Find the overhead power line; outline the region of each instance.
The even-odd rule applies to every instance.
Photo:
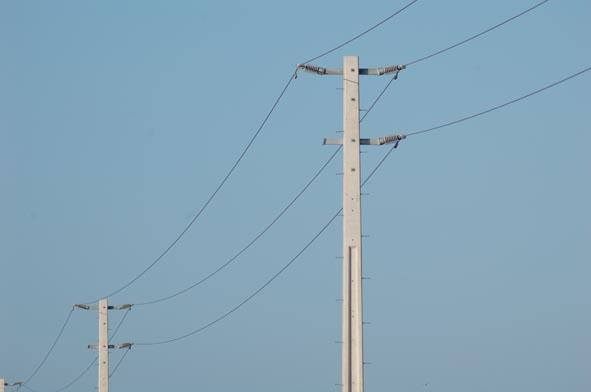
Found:
[[[234,307],[219,317],[197,329],[180,336],[159,341],[149,342],[142,342],[134,344],[137,346],[150,346],[167,344],[182,340],[199,333],[207,329],[220,322],[248,303],[275,280],[297,260],[327,229],[342,212],[342,208],[341,207],[328,221],[296,255],[276,273],[261,286],[242,301]],[[386,153],[362,183],[361,186],[364,186],[373,176],[392,152],[394,147]]]
[[[322,234],[339,215],[342,211],[342,207],[338,212],[331,217],[328,221],[296,255],[276,273],[261,286],[242,301],[231,309],[214,320],[200,327],[185,334],[179,336],[158,341],[136,343],[137,346],[150,346],[167,344],[182,340],[199,333],[213,326],[226,318],[248,303],[275,280],[297,260]],[[556,86],[585,73],[591,70],[591,66],[569,76],[515,99],[513,99],[505,103],[466,117],[421,130],[408,133],[407,137],[436,130],[466,121],[520,101],[527,98]],[[384,163],[398,145],[394,144],[384,155],[362,183],[362,188],[371,179]]]
[[[117,334],[119,331],[119,330],[125,321],[130,312],[132,308],[130,306],[124,313],[116,327],[113,331],[109,339],[110,340],[114,339]]]
[[[405,65],[410,66],[426,60],[453,49],[469,42],[514,20],[534,10],[542,5],[546,3],[551,0],[544,0],[539,2],[525,10],[489,28],[471,36],[461,41],[437,51],[423,57],[413,60]]]
[[[114,368],[109,375],[109,378],[112,378],[120,366],[122,362],[123,362],[127,355],[131,350],[131,348],[128,348],[130,349],[125,350],[124,354],[121,357],[117,363]]]
[[[95,356],[94,358],[84,370],[80,373],[72,380],[63,386],[55,390],[55,392],[61,392],[68,389],[81,379],[85,375],[89,372],[91,368],[95,365],[98,359],[98,356]]]
[[[159,341],[138,343],[134,344],[137,346],[149,346],[167,344],[182,340],[199,333],[222,321],[247,303],[267,287],[285,271],[321,236],[332,223],[342,212],[342,208],[337,211],[313,238],[286,264],[275,274],[260,287],[237,305],[216,319],[186,334],[177,337]],[[362,183],[362,187],[367,183],[383,163],[393,150],[393,148],[391,148],[384,157],[380,160],[376,166]],[[369,111],[361,118],[361,122]],[[339,151],[342,147],[340,145],[337,151]]]
[[[414,4],[419,0],[413,0],[408,3],[404,6],[393,13],[367,29],[348,40],[320,54],[302,63],[309,63],[326,56],[351,43],[372,31],[379,27],[401,13]]]
[[[236,260],[247,250],[275,225],[279,220],[295,203],[308,189],[312,184],[320,175],[335,157],[339,153],[340,149],[337,149],[330,157],[295,196],[263,230],[258,233],[255,237],[230,258],[216,269],[204,277],[192,284],[172,294],[152,300],[144,302],[135,303],[135,306],[141,306],[150,305],[170,300],[189,291],[194,288],[202,284],[220,272]]]
[[[173,294],[150,301],[137,304],[140,305],[147,305],[165,301],[173,298],[184,293],[201,284],[219,272],[230,264],[245,251],[251,246],[274,225],[277,221],[296,201],[334,158],[343,146],[340,146],[335,152],[306,185],[302,191],[287,205],[273,221],[248,244],[235,255],[211,273],[199,281]],[[544,0],[513,16],[491,27],[450,46],[408,63],[410,65],[427,60],[452,49],[462,45],[504,25],[548,2],[550,0]],[[361,119],[361,121],[369,114],[396,78],[397,74],[388,81],[388,82],[372,103]],[[463,121],[476,116],[472,116],[458,121]],[[316,57],[306,62],[307,63],[314,61]],[[413,4],[410,2],[407,7]],[[485,114],[484,112],[477,115]]]
[[[249,243],[216,269],[204,277],[188,286],[172,294],[148,301],[142,302],[134,302],[134,306],[143,306],[155,304],[167,301],[185,293],[202,284],[230,265],[232,263],[255,243],[275,225],[280,219],[309,188],[326,168],[334,159],[342,149],[342,145],[340,145],[329,158],[315,173],[300,191],[296,195],[265,228],[254,237]],[[361,123],[369,115],[384,92],[383,90],[375,99],[360,119]],[[388,87],[395,79],[391,79],[388,83]]]
[[[268,286],[301,256],[329,226],[340,214],[341,210],[333,216],[313,238],[285,265],[274,275],[255,291],[234,307],[214,320],[192,331],[180,336],[159,341],[136,343],[136,346],[151,346],[171,343],[182,340],[201,332],[213,326],[229,316],[247,303]]]
[[[199,210],[190,221],[167,247],[142,271],[126,283],[117,289],[112,291],[103,297],[111,297],[119,293],[129,287],[144,275],[166,256],[169,252],[180,240],[188,231],[211,203],[215,197],[225,184],[238,166],[266,124],[268,120],[277,107],[294,78],[293,74],[286,83],[263,120],[247,144],[243,149],[238,158],[224,176],[221,181]],[[97,299],[88,303],[93,303],[99,301]]]
[[[591,66],[590,66],[557,81],[531,92],[506,102],[482,111],[465,117],[435,126],[411,132],[407,134],[407,137],[430,132],[463,122],[486,114],[492,112],[510,105],[535,95],[579,76],[591,70]]]
[[[265,118],[233,166],[224,178],[218,187],[191,221],[175,239],[148,267],[122,287],[109,293],[108,297],[114,295],[124,290],[144,275],[170,251],[195,222],[216,195],[240,162],[276,108],[294,78],[295,73],[287,82]],[[473,35],[459,42],[420,58],[411,61],[406,65],[413,65],[431,58],[465,44],[530,12],[549,1],[544,0],[521,12],[483,31]],[[536,94],[588,71],[588,68],[562,80],[514,100],[467,117],[434,127],[410,133],[409,136],[433,131],[438,129],[456,124],[501,108]],[[305,62],[307,63],[314,61],[339,49],[373,30],[400,13],[417,1],[415,0],[373,26],[349,40]],[[67,317],[55,340],[41,362],[26,382],[30,381],[37,373],[45,363],[61,337],[66,326],[70,319],[71,311]],[[172,295],[137,305],[144,305],[164,301],[180,295],[208,279],[220,270],[226,267],[226,263],[222,267],[195,284]],[[365,117],[382,97],[395,78],[391,78],[364,116]],[[312,181],[322,172],[328,163],[334,159],[334,153],[315,176]],[[261,234],[265,233],[276,221],[275,219]],[[289,208],[301,194],[300,192],[287,208]],[[279,218],[285,213],[286,209],[280,213]],[[244,249],[244,251],[253,244],[252,243]],[[261,237],[257,236],[254,241]],[[309,187],[310,183],[305,188]]]
[[[458,42],[424,56],[411,61],[405,64],[408,67],[416,64],[425,61],[465,44],[490,32],[505,25],[506,24],[536,9],[551,0],[543,0],[521,12],[506,19],[484,30]],[[392,81],[396,79],[398,75],[394,75],[384,87],[378,96],[378,99],[372,104],[374,105],[379,101],[389,88]]]
[[[128,287],[152,268],[173,247],[188,230],[209,204],[213,198],[225,183],[242,159],[266,123],[285,93],[293,79],[293,74],[285,86],[269,112],[263,121],[255,134],[226,176],[210,197],[206,203],[189,224],[165,251],[149,266],[136,277],[121,288],[110,293],[109,297],[116,294]],[[525,99],[569,80],[589,71],[591,66],[576,73],[542,88],[497,106],[469,116],[433,127],[409,133],[408,136],[429,132],[456,124],[483,115]],[[412,65],[431,58],[464,44],[489,32],[531,11],[549,1],[545,0],[538,3],[524,11],[496,25],[466,39],[424,57],[411,61],[406,65]],[[61,337],[70,319],[72,311],[71,310],[52,345],[42,361],[25,383],[29,382],[37,373],[45,363]],[[415,0],[397,12],[363,33],[323,54],[307,61],[310,62],[335,51],[372,30],[388,20],[417,1]],[[383,95],[395,78],[392,78],[370,107],[370,111]],[[372,176],[393,149],[391,148],[376,168],[372,172]],[[330,161],[334,158],[335,153],[315,176],[317,177]],[[324,227],[318,236],[326,229]],[[301,194],[296,195],[296,200]],[[227,317],[230,314],[226,314],[223,318]],[[280,214],[284,214],[286,210],[284,210]],[[88,370],[95,361],[87,368]],[[181,294],[177,292],[174,296]],[[304,190],[309,187],[309,183]],[[287,207],[291,206],[295,200]],[[246,302],[251,299],[249,297]],[[334,220],[335,216],[330,222]]]
[[[63,386],[53,391],[55,392],[61,392],[67,390],[85,376],[96,363],[98,359],[98,356],[95,356],[93,360],[88,364],[86,368],[82,371],[74,378]],[[125,321],[128,315],[131,308],[127,311],[126,311],[113,331],[110,337],[110,339],[114,338]]]
[[[335,157],[341,148],[340,146],[324,165],[319,169],[308,183],[304,187],[272,221],[244,247],[215,270],[198,281],[172,294],[152,300],[144,302],[136,303],[136,306],[141,306],[155,304],[169,300],[183,294],[200,285],[214,276],[232,263],[264,235],[287,211],[309,187]],[[407,66],[415,64],[429,59],[467,43],[492,31],[530,12],[551,0],[543,0],[523,11],[463,40],[427,55],[407,63]],[[371,31],[400,13],[416,2],[413,1],[355,37],[303,63],[309,63],[321,57],[329,54]],[[364,114],[361,121],[368,115],[389,88],[393,81],[397,80],[397,74],[390,79]]]
[[[126,283],[115,290],[108,293],[103,297],[110,297],[119,293],[129,287],[144,275],[165,257],[164,256],[174,247],[193,225],[209,205],[224,185],[240,163],[264,127],[282,99],[290,85],[297,75],[297,69],[291,76],[285,84],[261,123],[233,165],[216,188],[193,218],[164,250],[143,270]],[[414,0],[412,1],[356,36],[304,62],[311,62],[327,55],[343,47],[369,33],[396,16],[418,1]],[[33,378],[45,363],[62,335],[64,330],[70,319],[72,309],[50,348],[40,364],[23,384],[24,388],[29,388],[25,384]],[[191,289],[187,288],[180,292],[174,294],[171,298]],[[99,299],[95,299],[86,303],[97,303]],[[327,164],[336,156],[332,155]],[[86,370],[79,376],[82,377],[88,370]],[[88,367],[89,370],[94,362],[93,362]],[[325,169],[321,168],[319,174]],[[160,302],[169,298],[156,301]],[[137,305],[147,305],[147,303]],[[72,384],[78,380],[78,377]],[[305,189],[310,186],[306,185]],[[302,194],[298,194],[297,198]],[[294,203],[290,203],[289,207]]]
[[[181,239],[185,235],[207,208],[228,180],[248,152],[282,99],[292,82],[297,76],[297,68],[285,84],[271,107],[253,135],[243,149],[234,163],[224,176],[221,181],[192,219],[165,249],[144,269],[125,284],[102,297],[111,297],[119,293],[129,287],[144,275],[163,259],[169,252]],[[417,2],[419,0],[413,0],[392,14],[360,33],[348,40],[304,62],[305,63],[313,61],[323,57],[347,45],[369,33],[393,18]],[[99,299],[95,299],[86,303],[97,303]]]
[[[58,333],[49,349],[45,355],[42,360],[29,377],[24,381],[22,385],[24,386],[34,378],[39,371],[44,365],[53,351],[56,345],[62,336],[66,327],[70,320],[74,310],[72,307],[68,313]]]

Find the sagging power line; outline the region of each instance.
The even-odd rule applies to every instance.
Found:
[[[26,386],[36,375],[45,364],[62,336],[66,328],[70,321],[74,308],[72,307],[68,313],[58,333],[46,354],[45,355],[42,360],[29,377],[27,377],[23,383],[23,386]]]
[[[126,283],[102,297],[111,297],[119,293],[129,287],[144,275],[163,259],[188,231],[207,208],[228,180],[248,152],[282,99],[290,85],[297,76],[297,68],[285,84],[270,109],[233,164],[223,177],[221,181],[210,195],[202,206],[189,222],[166,248],[146,267],[139,273]],[[395,17],[418,1],[419,0],[413,0],[395,12],[354,37],[304,62],[310,62],[321,58],[357,40]],[[85,303],[95,303],[100,299],[96,299]]]
[[[546,0],[537,4],[525,11],[503,22],[465,40],[444,49],[436,52],[433,54],[411,62],[408,64],[413,64],[427,59],[463,44],[482,35],[487,32],[492,30],[532,10],[545,3],[550,0]],[[445,124],[409,134],[409,135],[427,132],[457,123],[461,121],[465,121],[478,115],[482,115],[505,106],[514,102],[509,102],[494,108],[478,113],[475,115],[470,116]],[[38,371],[42,367],[49,356],[55,345],[60,338],[63,331],[69,320],[69,317],[64,324],[64,325],[50,349],[39,366],[29,378],[33,378]],[[389,83],[379,96],[380,98],[382,95],[389,86]],[[515,102],[518,100],[524,99],[529,95],[518,98]],[[589,71],[587,69],[580,72],[582,73]],[[543,89],[551,88],[547,86]],[[570,77],[575,77],[574,75]],[[376,100],[374,104],[378,101]]]
[[[109,310],[125,310],[129,312],[134,304],[126,304],[115,306],[108,304],[108,299],[104,298],[99,301],[98,305],[94,306],[90,306],[86,304],[76,304],[75,307],[86,310],[97,310],[99,315],[98,320],[99,328],[98,344],[89,344],[88,349],[96,349],[98,352],[98,392],[108,392],[110,375],[109,368],[109,349],[125,349],[129,351],[132,347],[134,343],[127,342],[120,344],[109,344],[110,338],[108,331],[109,325]],[[122,318],[119,326],[121,325],[125,318]],[[117,327],[116,332],[119,331]]]
[[[226,261],[213,271],[197,281],[171,294],[154,299],[142,302],[137,302],[135,306],[142,306],[155,304],[167,301],[183,294],[204,283],[227,267],[231,264],[263,236],[295,203],[299,198],[312,184],[341,150],[340,145],[333,155],[327,160],[298,193],[263,230],[258,233],[253,239]],[[551,0],[544,0],[488,28],[451,45],[405,64],[405,66],[413,65],[430,59],[465,44],[490,32],[536,9]],[[362,122],[374,108],[394,81],[398,78],[398,73],[395,73],[364,113],[360,120]],[[366,34],[392,18],[414,3],[414,1],[365,31],[361,34]],[[349,40],[330,51],[325,52],[324,55],[331,53],[348,43],[353,41]],[[304,63],[306,64],[320,57],[317,56]]]
[[[261,286],[239,303],[228,311],[212,321],[200,327],[182,335],[157,341],[139,342],[135,346],[150,346],[167,344],[182,340],[202,332],[220,322],[248,303],[267,287],[292,265],[327,229],[342,212],[342,207],[333,215],[301,250],[292,258],[276,273]],[[518,102],[547,90],[582,75],[591,70],[591,65],[577,72],[550,84],[514,99],[508,101],[502,104],[494,106],[486,110],[459,119],[454,121],[443,123],[437,126],[411,132],[400,135],[406,138],[419,134],[424,133],[451,126],[467,120],[475,118]],[[394,144],[384,155],[370,172],[361,184],[362,188],[370,180],[383,165],[393,151],[397,148],[398,144]]]
[[[98,360],[98,356],[95,356],[91,362],[87,366],[87,367],[78,374],[70,381],[58,388],[51,391],[55,392],[62,392],[70,388],[84,377],[96,363]],[[126,319],[130,312],[131,308],[128,308],[128,311],[125,312],[117,324],[110,336],[109,339],[114,339],[117,335],[120,329],[126,320]]]
[[[249,242],[224,263],[216,269],[204,277],[188,286],[169,295],[143,302],[136,302],[134,306],[145,306],[167,301],[183,294],[204,283],[227,267],[232,263],[255,243],[275,225],[280,219],[310,187],[334,159],[342,149],[342,146],[339,146],[328,159],[313,175],[304,186],[288,204],[273,218],[271,222],[267,225]],[[369,108],[365,111],[360,120],[361,123],[371,112],[377,103],[381,98],[384,92],[383,90],[372,102]],[[388,87],[395,80],[391,79],[388,83]]]
[[[164,250],[145,268],[139,273],[127,282],[118,288],[101,297],[108,298],[121,292],[129,287],[143,276],[164,258],[168,253],[181,239],[194,224],[201,215],[204,212],[238,166],[276,109],[292,82],[297,76],[297,68],[285,84],[270,109],[266,114],[256,131],[243,149],[234,163],[202,206],[192,219]],[[417,2],[419,0],[413,0],[394,12],[362,32],[340,44],[304,62],[310,62],[323,57],[357,40],[392,19]],[[70,311],[63,325],[46,354],[38,366],[22,385],[25,386],[39,371],[44,366],[59,340],[61,339],[63,332],[70,320],[71,313]],[[147,301],[150,303],[160,302],[177,296],[189,290],[199,284],[197,284],[165,298],[162,298],[155,301]],[[87,301],[86,304],[90,304],[98,302],[100,298],[91,301]],[[334,154],[326,164],[327,165],[334,158]],[[294,201],[302,194],[298,194]],[[325,169],[321,168],[319,174]],[[304,189],[302,193],[307,189],[308,185]],[[146,305],[149,303],[143,303],[140,305]],[[213,274],[218,273],[215,270]],[[75,383],[79,378],[74,380]],[[314,177],[310,183],[314,181]],[[269,227],[273,225],[273,221]],[[286,208],[289,209],[290,205]]]

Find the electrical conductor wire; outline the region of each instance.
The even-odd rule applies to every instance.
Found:
[[[56,345],[62,336],[64,331],[70,320],[74,309],[72,308],[69,312],[57,335],[49,349],[40,363],[30,376],[20,385],[25,386],[29,382],[30,382],[44,365],[53,351]]]
[[[453,125],[478,117],[497,110],[505,107],[530,97],[577,77],[591,70],[591,65],[577,72],[557,81],[531,92],[506,102],[482,111],[459,119],[421,130],[417,130],[406,134],[407,137],[430,132]]]
[[[342,212],[342,208],[335,214],[329,220],[313,238],[286,264],[275,274],[261,286],[237,305],[219,317],[199,328],[180,336],[159,341],[136,343],[137,346],[152,346],[172,343],[190,337],[207,329],[226,318],[243,306],[251,300],[274,281],[306,251],[321,235]],[[507,106],[527,98],[558,85],[583,74],[591,70],[590,66],[578,72],[525,95],[502,104],[470,116],[442,124],[438,126],[408,133],[406,137],[429,132],[459,123]],[[366,178],[361,184],[362,187],[372,178],[398,145],[392,145]]]
[[[222,180],[203,205],[191,220],[167,247],[146,267],[138,274],[126,283],[117,289],[103,296],[104,297],[111,297],[126,289],[134,283],[160,262],[165,255],[174,247],[193,225],[209,205],[228,180],[242,160],[264,127],[282,99],[292,82],[297,76],[297,68],[286,83],[265,117],[247,144],[243,149],[239,156]],[[413,0],[392,14],[350,39],[312,58],[304,63],[307,63],[321,58],[345,46],[369,33],[393,18],[417,2],[419,0]],[[93,303],[98,302],[98,299],[86,303]]]
[[[68,389],[81,379],[86,375],[97,361],[99,356],[95,356],[94,358],[85,369],[69,382],[63,386],[55,390],[54,392],[61,392]],[[113,339],[117,334],[120,328],[124,322],[131,309],[130,307],[124,314],[113,331],[109,339]]]
[[[120,366],[122,362],[123,362],[127,355],[131,350],[131,348],[128,348],[121,357],[112,371],[109,375],[109,379],[113,377],[113,376],[116,372]]]
[[[529,8],[489,28],[471,36],[459,42],[425,56],[414,60],[406,64],[408,66],[413,65],[431,58],[460,46],[469,42],[512,21],[534,10],[542,5],[546,3],[551,0],[544,0],[535,4]]]
[[[534,10],[540,6],[551,0],[543,0],[521,12],[508,18],[497,24],[456,43],[434,52],[430,54],[407,63],[406,64],[407,67],[432,58],[438,55],[446,52],[467,43],[492,31]],[[396,73],[384,87],[379,94],[378,97],[373,103],[370,109],[378,102],[389,88],[392,82],[397,79],[398,75]]]
[[[258,233],[255,237],[224,263],[204,277],[198,281],[172,294],[152,300],[143,302],[136,303],[135,306],[141,306],[150,305],[167,301],[185,293],[202,284],[220,272],[232,263],[255,243],[285,214],[306,191],[332,161],[340,151],[340,147],[329,158],[298,193],[262,231]]]
[[[173,338],[155,342],[136,343],[137,346],[149,346],[166,344],[182,340],[205,330],[216,324],[229,316],[247,303],[267,287],[276,279],[300,257],[324,232],[331,224],[342,212],[342,208],[337,211],[321,229],[296,255],[275,274],[260,287],[237,305],[219,317],[201,327],[186,334]],[[371,171],[367,178],[363,181],[361,186],[364,186],[371,178],[395,148],[391,148],[383,158],[379,162],[375,168]],[[362,118],[361,121],[365,118],[371,109],[369,109]],[[342,147],[341,145],[337,151],[339,151]]]
[[[296,74],[292,75],[284,86],[281,92],[274,102],[271,108],[258,128],[240,154],[238,158],[227,172],[214,191],[210,195],[206,201],[192,219],[176,237],[155,260],[137,275],[121,287],[107,294],[103,297],[111,297],[121,292],[130,286],[144,275],[158,263],[180,240],[188,231],[202,214],[225,184],[238,166],[258,136],[283,97],[288,88],[294,79]],[[97,302],[98,300],[88,302],[91,303]]]
[[[262,231],[258,234],[245,246],[223,264],[215,270],[196,282],[172,294],[152,300],[143,302],[135,302],[134,306],[143,306],[150,305],[167,301],[185,293],[202,284],[220,272],[232,263],[264,235],[295,203],[307,190],[333,160],[342,149],[342,145],[339,145],[338,147],[326,162],[319,169],[299,192]],[[381,98],[385,91],[395,79],[393,77],[388,83],[385,89],[376,97],[360,119],[360,124],[367,117]]]
[[[261,286],[237,305],[225,313],[214,320],[195,330],[180,336],[160,341],[152,342],[136,343],[137,346],[151,346],[172,343],[187,338],[205,330],[221,321],[229,316],[247,303],[267,287],[285,271],[318,239],[342,212],[343,208],[340,208],[328,221],[296,255],[276,273]],[[394,149],[393,146],[378,163],[362,183],[362,187],[370,180]]]
[[[226,174],[218,186],[210,196],[205,203],[184,229],[179,233],[167,248],[143,270],[136,276],[119,288],[110,292],[106,295],[101,297],[111,297],[119,293],[129,287],[144,275],[151,269],[178,243],[208,206],[227,181],[252,145],[285,94],[292,82],[297,76],[297,69],[291,76],[286,83],[267,114],[237,159],[234,164]],[[314,61],[336,51],[341,48],[369,33],[399,14],[419,0],[413,0],[400,9],[354,37],[306,61],[305,63]],[[50,349],[40,364],[29,378],[22,385],[26,388],[31,389],[25,384],[31,380],[45,363],[58,341],[61,337],[66,326],[69,321],[73,308],[67,318],[63,326]],[[97,300],[85,302],[88,304],[97,302],[101,299],[95,299]],[[333,159],[334,154],[329,161]],[[371,108],[375,105],[376,100]],[[93,365],[91,364],[88,369]]]
[[[302,62],[303,64],[312,62],[334,52],[339,49],[349,44],[367,34],[393,18],[417,2],[419,0],[413,0],[387,17],[383,19],[374,25],[367,29],[350,39],[324,52],[319,55],[312,58],[304,62]]]

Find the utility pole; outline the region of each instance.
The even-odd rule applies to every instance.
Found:
[[[343,281],[342,340],[342,392],[364,392],[363,330],[362,259],[360,145],[381,145],[389,143],[398,143],[405,135],[393,135],[375,139],[360,139],[360,102],[359,75],[374,75],[378,76],[390,73],[397,73],[406,67],[402,64],[383,68],[359,68],[359,60],[357,56],[345,56],[342,69],[330,69],[307,64],[298,64],[298,68],[322,75],[343,75],[343,139],[325,139],[323,144],[343,144],[343,267],[342,275]]]
[[[18,390],[24,383],[21,381],[14,382],[11,384],[7,382],[6,381],[5,379],[1,378],[0,379],[0,392],[4,392],[6,386],[10,386],[14,387],[16,386]]]
[[[99,339],[98,344],[98,392],[108,392],[109,388],[108,378],[109,370],[109,350],[108,343],[109,345],[108,328],[108,299],[104,298],[99,301],[98,309],[99,315],[99,328],[98,335]]]
[[[108,298],[104,298],[99,301],[98,306],[94,306],[85,304],[76,304],[75,307],[86,310],[98,310],[99,316],[98,341],[98,345],[88,345],[89,350],[95,348],[98,350],[98,392],[109,392],[109,349],[121,348],[130,349],[133,344],[131,343],[125,343],[118,345],[109,344],[108,317],[109,310],[123,310],[130,309],[133,305],[129,304],[114,306],[108,305]]]

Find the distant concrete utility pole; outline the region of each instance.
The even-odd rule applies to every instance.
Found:
[[[85,304],[76,304],[75,307],[87,310],[98,310],[99,316],[99,330],[98,336],[99,338],[98,345],[88,345],[89,349],[98,349],[98,392],[109,392],[109,349],[121,348],[130,349],[133,343],[125,343],[118,345],[109,344],[108,325],[108,311],[113,309],[120,310],[130,309],[133,305],[129,304],[114,306],[109,306],[107,298],[99,300],[98,307]]]
[[[109,368],[109,350],[108,343],[109,345],[108,328],[108,302],[107,297],[99,301],[98,309],[99,315],[99,326],[98,357],[98,392],[108,392],[109,388],[108,378]]]
[[[11,384],[7,382],[6,381],[6,380],[2,378],[0,378],[0,392],[4,392],[6,386],[16,386],[18,390],[23,384],[23,382],[21,381],[14,382]]]
[[[363,334],[362,258],[361,217],[360,145],[381,145],[389,143],[396,143],[403,139],[405,135],[393,135],[375,139],[360,139],[359,75],[381,75],[400,72],[406,66],[398,65],[382,68],[359,68],[359,60],[357,56],[345,56],[342,69],[330,69],[307,64],[298,64],[298,68],[322,75],[343,75],[343,139],[325,139],[323,144],[343,144],[343,297],[342,330],[343,341],[342,354],[342,392],[363,392],[364,387]]]

